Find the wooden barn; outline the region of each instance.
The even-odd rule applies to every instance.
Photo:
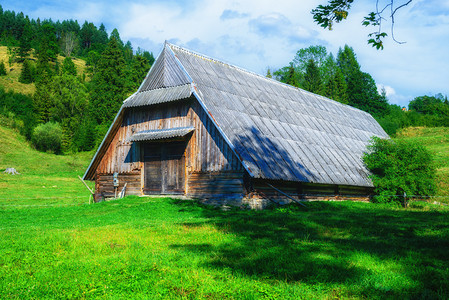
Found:
[[[140,195],[165,194],[183,195],[187,197],[200,199],[207,203],[262,207],[271,201],[290,201],[295,199],[342,197],[367,197],[372,189],[372,184],[368,177],[369,173],[362,162],[362,155],[371,136],[386,137],[388,136],[370,114],[315,94],[293,87],[165,42],[163,49],[137,92],[125,100],[114,121],[84,175],[84,179],[95,180],[95,200],[112,197],[126,185],[126,194]]]

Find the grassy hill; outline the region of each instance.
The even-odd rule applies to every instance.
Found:
[[[449,128],[445,127],[436,128],[416,127],[411,127],[400,131],[397,135],[398,138],[418,141],[427,147],[434,155],[437,172],[438,195],[443,196],[449,196]],[[441,201],[444,202],[449,203],[449,198],[442,198]]]
[[[3,86],[7,91],[11,90],[15,92],[29,95],[33,94],[35,90],[35,84],[24,84],[19,82],[19,78],[21,73],[22,63],[18,63],[16,62],[11,65],[9,63],[9,57],[6,46],[0,46],[0,62],[3,61],[5,65],[7,72],[7,76],[0,76],[0,86]],[[77,58],[72,58],[75,65],[76,65],[78,74],[81,75],[85,72],[86,66],[85,61]],[[58,61],[62,64],[64,57],[58,55]],[[34,55],[30,55],[29,59],[33,61],[37,60]]]
[[[60,203],[62,204],[88,202],[89,193],[76,176],[82,176],[93,154],[89,152],[62,156],[48,153],[44,153],[34,150],[26,140],[17,131],[1,126],[0,128],[0,204],[43,204]],[[15,176],[9,175],[2,172],[6,169],[11,167],[16,169],[21,174]]]

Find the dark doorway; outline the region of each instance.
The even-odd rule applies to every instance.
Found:
[[[157,143],[150,143],[144,144],[144,178],[145,182],[144,189],[144,194],[183,194],[185,187],[185,158],[184,153],[186,146],[186,142]]]

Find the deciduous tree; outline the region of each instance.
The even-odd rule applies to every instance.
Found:
[[[368,44],[370,44],[378,49],[383,49],[383,41],[387,34],[386,32],[382,31],[382,23],[386,20],[385,15],[387,14],[391,22],[391,26],[390,33],[393,40],[399,43],[404,43],[397,40],[394,35],[395,16],[398,10],[410,4],[412,0],[401,1],[399,4],[393,0],[388,0],[387,3],[382,5],[379,0],[375,0],[375,10],[369,13],[364,18],[362,24],[365,26],[373,26],[376,30],[368,35]],[[313,14],[314,21],[322,27],[332,30],[334,23],[338,23],[346,19],[348,15],[354,0],[329,0],[327,5],[319,5],[310,12]]]
[[[376,197],[373,199],[377,202],[389,202],[396,201],[401,203],[405,208],[408,204],[408,198],[414,195],[419,196],[427,196],[434,195],[436,190],[435,179],[435,168],[432,155],[424,146],[416,142],[412,142],[398,139],[385,139],[374,138],[368,148],[368,152],[364,155],[363,159],[367,167],[372,173],[371,177],[375,189]]]

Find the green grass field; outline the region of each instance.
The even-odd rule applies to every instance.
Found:
[[[364,203],[336,202],[310,203],[307,211],[294,208],[283,208],[265,211],[222,211],[198,205],[193,202],[161,198],[126,197],[125,199],[92,205],[56,207],[3,207],[0,211],[0,292],[3,298],[96,298],[219,299],[382,298],[412,298],[445,299],[449,294],[449,253],[449,210],[426,206],[405,210]]]
[[[410,209],[394,208],[377,204],[346,202],[308,202],[308,210],[293,206],[261,211],[232,210],[226,211],[200,205],[195,202],[164,198],[128,197],[124,199],[88,205],[89,193],[76,176],[83,174],[93,153],[60,156],[33,150],[22,137],[12,130],[0,126],[0,172],[9,167],[15,167],[21,174],[14,176],[0,173],[0,299],[65,299],[69,298],[146,299],[361,299],[381,298],[400,299],[447,299],[449,295],[449,207],[412,201]],[[447,176],[447,149],[439,146],[447,140],[448,130],[438,129],[420,129],[402,133],[402,137],[421,139],[437,156],[439,176]]]
[[[12,129],[0,126],[0,204],[21,205],[40,204],[75,204],[88,202],[90,193],[83,185],[77,176],[82,176],[93,154],[89,152],[63,156],[47,153],[38,152],[31,147],[25,138]],[[14,176],[3,173],[6,168],[15,168],[21,175]],[[89,183],[91,187],[93,183]]]

